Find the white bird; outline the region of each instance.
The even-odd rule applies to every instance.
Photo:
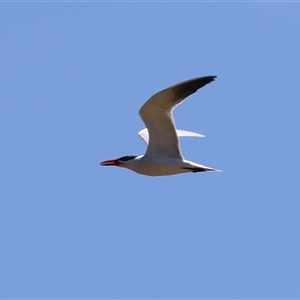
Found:
[[[154,95],[143,105],[139,111],[140,116],[145,124],[147,128],[138,133],[145,141],[148,145],[145,155],[136,156],[132,155],[122,157],[117,159],[107,160],[100,163],[103,166],[116,166],[126,168],[143,175],[154,176],[171,175],[189,172],[194,172],[219,171],[219,170],[195,163],[184,159],[181,153],[179,141],[178,137],[183,136],[203,137],[203,135],[191,132],[176,129],[172,113],[174,108],[199,89],[214,80],[217,76],[206,76],[185,81],[170,87],[159,92]]]

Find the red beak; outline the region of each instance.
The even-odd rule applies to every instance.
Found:
[[[120,164],[118,160],[113,159],[111,160],[107,160],[100,163],[101,166],[119,166]]]

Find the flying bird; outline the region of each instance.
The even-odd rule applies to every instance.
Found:
[[[126,168],[143,175],[154,176],[172,175],[181,173],[194,172],[192,173],[212,171],[219,171],[219,170],[192,162],[184,159],[181,153],[180,148],[179,137],[183,136],[198,137],[204,137],[200,134],[176,129],[172,112],[176,106],[183,102],[188,97],[202,87],[215,80],[216,76],[205,76],[192,79],[174,85],[155,94],[143,105],[139,111],[140,116],[147,127],[138,133],[148,145],[145,155],[136,156],[132,155],[123,156],[117,159],[106,160],[100,163],[101,166],[116,166]]]

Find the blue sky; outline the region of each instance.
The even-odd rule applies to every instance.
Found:
[[[300,12],[298,3],[90,3],[1,3],[0,17],[1,157],[1,249],[0,298],[300,298],[300,236],[300,189],[299,185],[300,103],[299,79],[300,75]],[[98,166],[100,161],[125,155],[143,154],[146,146],[136,133],[145,127],[138,115],[139,108],[150,96],[160,90],[184,80],[204,75],[218,75],[217,80],[197,92],[175,111],[176,127],[205,134],[205,139],[182,138],[181,148],[186,159],[223,170],[223,173],[189,174],[156,178],[139,175],[128,170]]]

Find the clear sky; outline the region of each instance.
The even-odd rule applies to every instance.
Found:
[[[0,298],[300,298],[300,192],[299,179],[300,111],[300,3],[167,3],[100,3],[53,3],[0,3],[0,17],[1,159]],[[217,79],[193,95],[175,111],[177,128],[203,133],[204,139],[182,138],[181,148],[186,159],[223,170],[222,173],[194,173],[165,177],[142,176],[125,169],[98,166],[100,161],[125,155],[143,155],[146,146],[136,133],[145,127],[138,115],[139,108],[154,93],[178,82],[204,75],[218,75]]]

